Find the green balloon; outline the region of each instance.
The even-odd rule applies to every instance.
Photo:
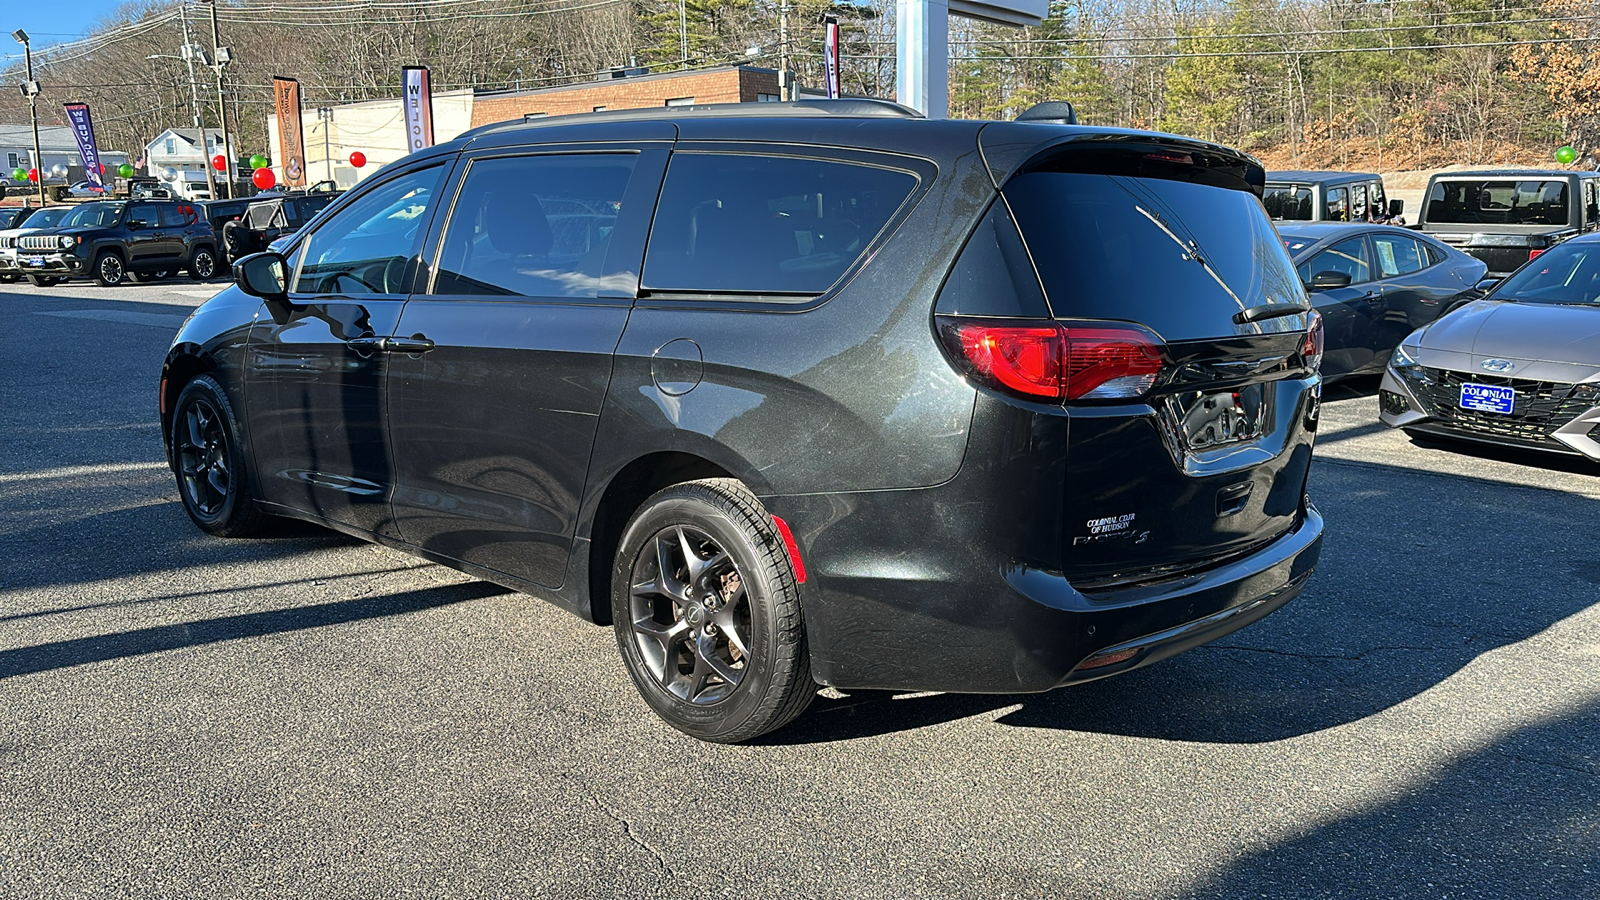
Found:
[[[124,163],[119,166],[117,171],[119,176],[123,178],[130,178],[134,175],[135,171],[134,167],[130,164]]]
[[[1575,161],[1578,155],[1574,148],[1569,145],[1565,145],[1555,150],[1555,157],[1561,164],[1569,164]]]
[[[27,171],[19,166],[12,171],[11,176],[14,181],[22,182],[27,180]]]
[[[270,164],[270,160],[264,154],[255,154],[249,159],[251,169],[258,169],[266,167]]]

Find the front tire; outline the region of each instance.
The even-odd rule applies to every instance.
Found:
[[[612,570],[612,613],[617,641],[628,671],[644,700],[670,725],[694,737],[718,743],[744,742],[784,726],[802,712],[815,696],[798,589],[783,543],[762,504],[739,482],[729,479],[709,479],[672,486],[650,497],[625,528]]]
[[[180,394],[173,414],[169,453],[185,510],[198,527],[211,534],[228,537],[241,537],[261,532],[266,517],[255,504],[245,457],[238,436],[242,433],[229,400],[217,381],[209,375],[200,375],[187,384]]]
[[[190,276],[195,280],[204,281],[213,277],[216,272],[216,259],[212,250],[206,246],[194,250],[187,267]]]
[[[128,274],[123,260],[116,253],[109,251],[104,251],[96,257],[94,265],[94,277],[98,284],[107,287],[115,287],[121,285],[126,279]]]

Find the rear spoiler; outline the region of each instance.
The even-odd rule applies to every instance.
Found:
[[[996,187],[1023,172],[1046,171],[1170,179],[1250,192],[1262,197],[1267,176],[1263,164],[1253,156],[1216,144],[1162,133],[1117,129],[1042,126],[1038,124],[990,123],[978,135],[979,148]]]

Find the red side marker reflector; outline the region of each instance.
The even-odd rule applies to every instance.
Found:
[[[164,416],[166,412],[166,400],[167,402],[166,387],[167,380],[164,375],[159,381],[158,394],[158,409],[160,414]]]
[[[1074,671],[1082,671],[1095,669],[1112,665],[1126,661],[1137,655],[1140,651],[1136,649],[1129,649],[1092,657],[1076,667]]]
[[[797,544],[790,528],[786,521],[775,515],[771,517],[780,535],[793,568],[798,584],[804,584],[807,580],[807,573]]]

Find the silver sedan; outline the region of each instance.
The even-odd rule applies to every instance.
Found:
[[[1414,433],[1575,454],[1600,461],[1600,232],[1561,242],[1505,279],[1489,293],[1407,336],[1393,354],[1380,387],[1380,418],[1385,424]]]

